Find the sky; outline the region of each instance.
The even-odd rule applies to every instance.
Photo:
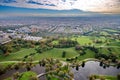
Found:
[[[120,13],[120,0],[0,0],[0,17],[15,16],[91,16],[96,15],[109,14],[107,15],[111,14],[116,15],[116,14],[119,15]]]

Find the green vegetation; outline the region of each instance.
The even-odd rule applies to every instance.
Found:
[[[53,42],[52,40],[52,44],[59,44],[58,40],[54,40]]]
[[[92,41],[89,36],[81,36],[77,37],[73,37],[70,39],[74,40],[78,40],[77,41],[80,45],[84,45],[87,44],[92,43]]]
[[[102,29],[105,31],[115,33],[120,31],[118,31],[113,29],[105,28],[107,29]]]
[[[108,36],[110,34],[108,32],[102,31],[101,30],[100,35]]]
[[[40,67],[41,66],[45,66],[46,76],[47,76],[47,80],[62,80],[60,79],[68,80],[72,80],[73,79],[73,75],[70,71],[69,65],[66,64],[68,63],[64,63],[60,61],[57,59],[55,60],[51,58],[46,58],[48,59],[43,59],[40,61],[39,62]]]
[[[14,73],[12,77],[5,79],[6,80],[14,80],[12,79],[21,80],[38,80],[37,76],[36,78],[37,74],[36,73],[31,71],[27,71],[27,72],[20,73],[18,72]]]
[[[89,58],[94,58],[95,54],[94,52],[90,50],[86,50],[86,54],[78,57],[78,60],[83,60]]]
[[[33,48],[39,44],[41,44],[39,42],[29,41],[24,40],[20,39],[15,39],[10,42],[5,44],[1,44],[0,49],[0,53],[1,51],[0,55],[8,56],[9,54],[14,53],[21,50],[22,49],[26,49]]]
[[[36,73],[29,71],[27,72],[25,72],[21,74],[23,76],[18,80],[33,80],[31,78],[35,76],[37,76]]]
[[[97,79],[104,80],[118,80],[116,76],[112,76],[104,75],[91,75],[89,78],[89,80],[93,80]]]
[[[32,53],[36,52],[34,48],[31,48],[27,49],[22,49],[19,51],[14,53],[10,53],[8,56],[0,55],[0,61],[11,61],[22,60],[24,56],[29,55],[31,53]]]
[[[19,51],[10,53],[8,56],[2,55],[4,54],[0,55],[0,61],[15,61],[24,60],[22,59],[26,56],[28,56],[32,53],[36,53],[35,54],[32,56],[34,60],[36,60],[46,58],[54,58],[64,60],[67,58],[71,58],[76,56],[80,54],[78,50],[77,52],[74,48],[75,45],[78,45],[75,43],[74,45],[74,41],[77,41],[80,46],[93,46],[97,47],[100,53],[104,54],[108,54],[113,53],[117,55],[119,60],[120,58],[120,54],[119,49],[120,49],[119,45],[120,41],[118,40],[112,40],[110,37],[106,38],[103,36],[98,37],[92,36],[70,36],[72,37],[64,38],[60,38],[62,37],[55,39],[49,38],[45,39],[38,43],[34,42],[29,42],[31,41],[27,42],[33,43],[31,44],[35,46],[32,48],[21,48]],[[86,54],[82,56],[79,56],[78,59],[81,60],[88,58],[94,58],[95,54],[92,50],[85,50],[87,51],[82,50],[87,53]],[[63,50],[64,51],[66,51],[66,56],[64,57],[62,57]],[[23,41],[19,40],[19,44],[26,42],[24,41]],[[67,44],[67,46],[70,48],[64,48],[65,44]],[[53,45],[58,45],[57,48]],[[64,46],[60,48],[59,47],[59,46]],[[109,45],[106,44],[109,42]],[[40,54],[39,54],[40,51],[42,53]],[[36,51],[36,48],[37,49],[39,50]],[[37,53],[35,52],[38,52],[38,55]],[[71,47],[68,46],[73,46]],[[40,43],[40,47],[39,45]],[[67,43],[68,42],[70,43]],[[23,47],[23,44],[22,45]]]
[[[46,51],[41,54],[35,54],[33,58],[35,59],[33,60],[37,60],[45,58],[57,58],[62,59],[62,52],[65,51],[67,52],[66,55],[65,59],[66,58],[73,57],[79,54],[73,49],[75,48],[54,48],[54,49],[47,51]],[[29,53],[32,53],[36,52],[34,48],[29,48],[31,49],[23,49],[15,53],[12,53],[8,56],[4,56],[0,55],[0,61],[15,61],[13,60],[17,61],[15,60],[21,60],[25,57],[24,56],[31,54]]]
[[[36,63],[43,67],[45,67],[46,76],[48,80],[61,80],[61,78],[67,80],[71,80],[73,79],[73,75],[70,71],[69,66],[69,64],[73,64],[77,71],[78,69],[79,71],[79,66],[85,67],[85,61],[89,60],[93,60],[99,59],[100,63],[100,66],[102,66],[105,68],[107,67],[105,66],[110,66],[111,64],[115,65],[119,70],[120,66],[120,51],[119,53],[120,47],[120,36],[110,34],[111,32],[116,33],[116,31],[112,30],[105,29],[105,30],[101,32],[99,31],[97,32],[96,30],[95,34],[93,35],[94,31],[90,33],[94,36],[90,36],[88,32],[87,36],[84,36],[76,35],[65,37],[46,37],[46,38],[42,40],[37,42],[31,41],[27,41],[19,39],[14,40],[11,42],[0,46],[0,74],[4,74],[8,69],[13,69],[17,70],[21,68],[26,68],[27,70],[26,72],[22,73],[17,73],[19,72],[14,73],[12,77],[11,77],[6,80],[10,80],[13,78],[17,80],[37,80],[36,75],[36,73],[30,71],[33,66],[35,66]],[[91,80],[98,79],[105,80],[103,79],[113,80],[117,80],[117,78],[120,78],[119,74],[117,77],[109,76],[96,75],[92,75],[89,79]]]
[[[64,60],[64,58],[62,58],[62,54],[64,50],[66,53],[66,54],[65,58],[69,58],[77,56],[78,54],[75,50],[74,48],[54,48],[54,49],[47,51],[46,51],[41,54],[36,54],[34,57],[34,59],[38,60],[38,59],[51,58],[60,59]]]

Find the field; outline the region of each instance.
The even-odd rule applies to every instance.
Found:
[[[34,53],[35,51],[35,49],[34,48],[30,48],[28,49],[22,49],[19,51],[15,53],[9,53],[11,54],[7,56],[1,55],[0,56],[0,61],[15,61],[13,60],[17,61],[15,60],[20,60],[25,56],[31,53]]]
[[[78,37],[74,38],[76,37],[72,37],[72,40],[77,40],[80,45],[84,45],[90,43],[92,43],[92,41],[89,36],[80,36]]]
[[[94,58],[95,53],[94,52],[90,50],[86,50],[86,54],[78,57],[78,60],[83,60],[89,58]]]
[[[22,49],[19,51],[14,53],[10,53],[10,55],[6,56],[0,55],[0,61],[17,61],[22,60],[25,56],[30,54],[30,53],[36,53],[36,54],[33,57],[34,60],[39,60],[45,58],[52,58],[64,60],[67,58],[71,58],[76,56],[80,54],[75,50],[75,48],[73,47],[69,47],[71,48],[54,48],[52,49],[39,54],[38,52],[37,54],[36,52],[35,49],[36,48],[29,48],[25,49],[27,48]],[[94,45],[96,47],[100,48],[99,50],[100,52],[105,54],[109,54],[110,52],[108,49],[109,48],[111,48],[111,52],[113,53],[117,55],[118,55],[118,56],[120,60],[120,51],[119,53],[120,47],[120,41],[111,40],[112,39],[107,38],[107,39],[104,37],[99,37],[85,36],[81,36],[75,37],[73,36],[69,38],[72,40],[77,40],[78,43],[83,46],[84,45],[89,45],[90,42],[90,45]],[[84,55],[79,57],[78,59],[81,60],[88,58],[94,58],[94,52],[90,50],[87,50],[84,52],[88,53]],[[64,58],[62,58],[62,52],[65,51],[66,51],[66,57]],[[101,43],[94,43],[93,40],[100,40],[103,42]],[[55,40],[51,43],[56,44],[60,43],[59,42],[58,40]],[[109,45],[108,45],[104,42],[107,40],[109,40],[111,41]]]
[[[102,49],[100,49],[100,53],[101,52],[105,54],[109,54],[108,48],[111,48],[111,51],[115,54],[119,56],[118,54],[120,54],[119,49],[120,51],[120,46],[119,48],[120,44],[119,46],[120,41],[111,40],[111,43],[108,45],[105,44],[107,43],[104,43],[105,40],[110,40],[108,37],[107,39],[104,37],[97,37],[85,36],[81,36],[75,37],[73,36],[69,38],[72,40],[77,40],[77,42],[81,45],[86,45],[87,43],[87,46],[90,42],[90,44],[95,46],[98,47],[102,47]],[[53,48],[52,50],[46,51],[40,54],[38,53],[34,55],[33,59],[36,60],[42,59],[45,58],[55,58],[63,60],[66,60],[64,59],[67,58],[69,58],[79,55],[79,53],[75,51],[74,47],[70,47],[72,48]],[[36,53],[35,48],[30,48],[28,49],[22,49],[19,51],[14,53],[10,53],[10,54],[11,55],[7,56],[0,55],[0,61],[11,61],[22,60],[24,56],[29,55],[31,53]],[[83,56],[79,57],[80,60],[87,58],[90,58],[88,57],[92,58],[94,57],[94,53],[91,51],[85,51],[88,53]],[[102,43],[100,43],[96,44],[98,43],[93,43],[93,39],[94,41],[95,39],[97,40],[101,40],[104,42]],[[62,56],[62,52],[65,51],[67,52],[65,53],[67,53],[65,58],[61,58],[63,57]],[[52,43],[54,44],[58,44],[59,42],[58,40],[54,40]],[[120,57],[119,58],[120,60]]]
[[[72,48],[65,48],[57,49],[59,48],[54,48],[54,49],[47,51],[44,52],[40,54],[38,53],[36,53],[34,57],[33,56],[34,60],[37,60],[45,58],[56,58],[59,59],[57,58],[61,59],[65,59],[63,58],[62,57],[62,52],[65,51],[66,51],[66,58],[74,57],[75,56],[79,54],[74,50],[76,49]],[[16,60],[14,61],[18,60],[22,60],[24,56],[29,55],[31,53],[35,53],[35,49],[33,48],[29,48],[31,49],[23,49],[15,53],[12,53],[8,56],[0,56],[0,61],[13,61]]]

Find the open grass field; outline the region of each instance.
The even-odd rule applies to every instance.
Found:
[[[0,61],[17,61],[22,60],[25,56],[30,54],[32,53],[37,53],[32,57],[34,58],[32,59],[37,60],[45,58],[54,58],[64,60],[67,58],[75,57],[76,56],[80,54],[76,51],[75,51],[74,47],[70,47],[72,48],[54,48],[48,51],[46,51],[40,54],[35,52],[35,48],[32,48],[22,49],[19,51],[14,53],[10,53],[10,55],[6,56],[0,55]],[[111,40],[113,41],[109,44],[111,45],[107,45],[104,43],[97,44],[93,43],[93,40],[96,39],[102,40],[103,42],[107,39],[104,37],[100,37],[84,36],[80,36],[76,37],[72,36],[71,39],[73,40],[77,40],[80,45],[84,45],[90,43],[95,45],[93,46],[100,48],[98,47],[102,47],[103,48],[99,49],[100,52],[105,54],[109,54],[110,52],[108,49],[109,48],[111,48],[111,52],[115,54],[118,55],[118,56],[120,60],[120,44],[119,44],[120,42],[118,41]],[[94,56],[94,52],[93,52],[89,50],[86,51],[87,54],[84,55],[79,57],[79,60],[82,60],[88,58],[93,58]],[[66,51],[66,57],[64,58],[62,58],[62,52],[65,51]],[[58,40],[56,40],[51,43],[55,44],[58,44]]]
[[[74,37],[72,37],[72,40],[77,40],[77,41],[80,45],[84,45],[90,43],[92,43],[92,41],[89,36],[80,36],[76,38]]]
[[[89,58],[94,58],[95,54],[94,52],[90,50],[86,50],[86,54],[83,55],[78,57],[78,60],[83,60]]]
[[[65,58],[68,58],[73,57],[77,55],[78,55],[78,54],[73,47],[71,48],[55,48],[51,50],[47,51],[44,52],[39,54],[40,53],[37,53],[33,56],[34,60],[37,60],[45,58],[50,58],[64,59],[64,58],[62,58],[62,52],[65,51],[66,51],[66,57]],[[11,61],[18,60],[22,60],[23,57],[30,54],[31,53],[32,53],[36,52],[34,48],[29,48],[31,49],[23,49],[15,53],[12,53],[8,56],[4,56],[0,55],[0,61]]]
[[[14,53],[10,53],[10,55],[6,56],[0,55],[0,61],[9,61],[20,60],[25,56],[31,53],[32,53],[36,52],[34,48],[31,48],[27,49],[22,49],[19,51]]]
[[[77,57],[77,61],[81,61],[89,58],[95,58],[95,52],[89,49],[86,49],[85,52],[86,52],[85,54],[80,56],[79,52],[81,51],[77,51],[76,52],[75,47],[71,47],[69,48],[55,48],[45,51],[42,53],[36,53],[36,52],[35,48],[24,48],[19,51],[18,51],[14,53],[9,53],[11,54],[7,56],[1,55],[0,56],[0,62],[3,67],[4,67],[3,69],[8,67],[8,65],[11,65],[16,64],[13,62],[17,62],[16,63],[24,59],[24,57],[27,55],[31,55],[29,54],[34,53],[36,54],[32,56],[33,61],[37,63],[38,63],[38,61],[45,58],[49,58],[58,59],[64,61],[66,61],[67,58],[73,58]],[[69,38],[73,40],[77,40],[77,41],[81,46],[88,45],[89,45],[90,42],[92,46],[93,45],[99,49],[99,53],[105,54],[108,55],[111,53],[116,54],[114,55],[118,55],[117,56],[120,61],[120,40],[113,40],[109,38],[101,37],[103,36],[99,37],[85,36],[80,36],[76,37],[72,36],[72,37]],[[34,76],[38,75],[37,74],[33,72],[29,71],[28,72],[20,73],[24,75],[18,80],[30,80],[31,75]],[[98,75],[97,75],[97,79],[100,79],[101,77],[105,79],[106,80],[117,80],[117,77],[115,76]],[[51,42],[54,44],[59,44],[59,40],[55,40]],[[96,43],[92,42],[95,40],[99,40],[103,42],[101,43]],[[53,77],[52,76],[50,80],[58,80],[57,78]],[[64,59],[62,56],[64,50],[66,53]],[[110,42],[108,46],[105,41],[107,40],[111,41]],[[11,77],[7,78],[9,79],[5,79],[7,80],[11,80]],[[27,60],[30,58],[25,59]],[[66,39],[68,38],[63,38]]]
[[[75,40],[81,45],[89,44],[90,43],[96,45],[94,46],[99,46],[103,45],[110,46],[120,46],[120,41],[118,40],[113,40],[109,38],[107,38],[103,36],[98,37],[92,36],[79,36],[77,37],[74,36],[70,37],[70,39],[75,41]],[[99,44],[92,42],[95,40],[99,40],[103,42],[104,43],[97,43]],[[55,44],[59,44],[59,40],[55,40],[51,43]],[[105,41],[107,41],[105,40],[110,41],[110,44],[108,45],[106,45]],[[66,38],[62,38],[63,39],[68,39]],[[60,38],[60,39],[61,39],[61,38]]]
[[[119,32],[119,31],[111,29],[103,29],[104,31],[111,32],[116,33],[114,32]]]
[[[80,36],[76,37],[72,36],[74,37],[70,37],[70,39],[75,41],[76,39],[77,41],[80,45],[84,45],[90,43],[92,43],[91,37],[89,36]],[[59,42],[58,40],[55,40],[51,43],[56,44],[60,43]],[[62,39],[68,39],[66,38],[59,38]]]
[[[33,76],[37,76],[37,74],[33,72],[30,71],[22,73],[24,75],[18,80],[30,80],[30,77]]]
[[[119,46],[120,48],[120,41],[114,41],[116,42],[112,42],[108,45],[111,46]]]
[[[65,51],[66,51],[66,57],[65,58],[70,58],[75,56],[78,55],[78,54],[73,47],[71,48],[55,48],[51,50],[44,52],[40,54],[39,53],[34,56],[34,59],[37,60],[44,58],[54,58],[57,59],[55,58],[60,59],[64,60],[64,57],[63,59],[62,56],[62,52]]]
[[[106,35],[104,36],[109,35],[109,33],[105,31],[101,31],[100,34],[101,35]]]

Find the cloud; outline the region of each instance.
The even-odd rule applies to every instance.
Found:
[[[17,7],[32,8],[38,8],[36,9],[41,8],[46,9],[61,10],[66,10],[73,9],[77,9],[85,11],[97,12],[104,13],[120,13],[120,0],[1,0],[0,3],[0,5],[13,6]]]

